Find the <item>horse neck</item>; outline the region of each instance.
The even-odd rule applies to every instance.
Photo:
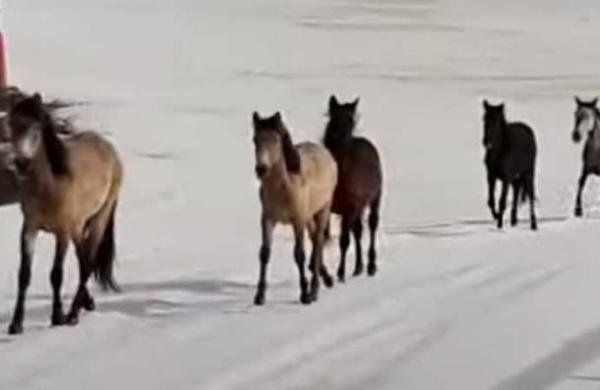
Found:
[[[326,128],[324,140],[325,145],[334,155],[342,152],[347,149],[352,142],[353,137],[354,125],[352,121],[335,120],[331,119]],[[337,136],[337,134],[342,134],[345,136]]]
[[[289,192],[291,188],[291,181],[289,172],[287,170],[283,157],[268,173],[262,180],[262,185],[267,191],[272,192]]]
[[[23,187],[25,191],[34,193],[35,194],[43,194],[46,196],[53,192],[57,184],[57,179],[53,173],[44,147],[40,147],[33,159],[31,168],[24,180]]]
[[[600,148],[600,120],[599,118],[600,114],[599,112],[595,110],[594,113],[594,120],[593,127],[588,138],[593,142],[593,144],[596,148]]]

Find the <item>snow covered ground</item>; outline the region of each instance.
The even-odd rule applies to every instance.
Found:
[[[585,199],[586,219],[571,219],[580,148],[570,142],[575,94],[587,97],[600,93],[600,4],[593,0],[527,0],[508,2],[485,0],[176,0],[16,1],[4,1],[11,81],[27,90],[89,103],[71,112],[78,124],[107,133],[124,155],[127,177],[118,219],[120,261],[117,276],[124,288],[123,295],[97,293],[98,312],[85,315],[77,328],[49,328],[51,239],[39,242],[23,337],[0,336],[0,389],[436,389],[545,389],[576,390],[600,388],[600,286],[598,182],[591,180]],[[267,307],[251,306],[258,266],[258,204],[250,138],[250,112],[282,110],[296,140],[318,139],[323,131],[327,98],[334,91],[344,100],[360,95],[361,130],[379,145],[385,161],[386,194],[381,236],[381,272],[373,279],[355,279],[322,293],[319,303],[306,308],[298,304],[297,273],[292,259],[290,232],[279,230],[271,268]],[[509,118],[525,119],[535,127],[540,147],[538,180],[540,231],[532,234],[525,226],[496,232],[486,212],[481,140],[481,98],[506,99]],[[20,213],[16,207],[0,208],[0,327],[7,327],[15,296]],[[75,256],[70,253],[64,298],[71,299],[76,277]],[[336,264],[337,244],[326,249],[330,268]]]

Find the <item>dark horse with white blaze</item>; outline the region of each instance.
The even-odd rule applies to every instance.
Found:
[[[114,224],[116,206],[122,181],[122,166],[116,151],[111,144],[95,133],[83,132],[61,139],[57,134],[56,120],[50,115],[39,93],[15,103],[8,113],[8,130],[13,154],[7,163],[12,166],[19,182],[19,200],[23,216],[20,244],[21,260],[18,278],[18,293],[13,317],[8,333],[15,334],[23,332],[26,293],[31,277],[31,268],[35,242],[39,231],[45,231],[54,235],[56,240],[56,251],[50,277],[53,293],[53,303],[51,321],[53,325],[77,324],[80,309],[94,310],[95,303],[87,288],[88,278],[93,274],[103,288],[118,289],[113,277],[115,250]],[[70,241],[74,242],[79,263],[79,286],[68,315],[63,314],[61,295],[64,261]]]
[[[341,282],[345,281],[346,255],[350,242],[350,232],[352,231],[355,243],[356,260],[354,272],[354,277],[363,273],[362,247],[361,243],[363,228],[363,216],[366,209],[370,209],[368,220],[370,232],[370,243],[368,251],[368,263],[367,272],[371,277],[377,272],[376,259],[376,232],[378,227],[383,181],[382,165],[378,151],[371,141],[363,137],[358,137],[354,134],[357,118],[358,97],[353,103],[339,103],[336,97],[332,95],[329,101],[329,119],[323,140],[324,144],[334,157],[338,165],[339,173],[333,200],[332,213],[341,216],[341,233],[339,242],[341,255],[338,271],[338,277]]]
[[[498,228],[503,228],[503,217],[506,207],[509,185],[513,190],[511,220],[511,225],[515,226],[518,222],[518,206],[520,201],[528,200],[530,205],[530,223],[532,231],[537,229],[537,219],[535,213],[535,169],[537,149],[534,133],[531,127],[521,122],[507,122],[505,115],[504,104],[492,105],[484,99],[484,129],[483,144],[485,148],[485,163],[487,170],[488,194],[488,205],[493,217],[496,221]],[[502,183],[502,187],[498,211],[496,211],[495,190],[497,180]]]
[[[578,184],[578,188],[575,207],[575,216],[583,216],[582,199],[582,194],[589,174],[600,175],[600,112],[597,106],[598,98],[588,101],[583,101],[576,97],[575,126],[572,134],[572,138],[575,143],[579,143],[585,134],[587,136],[583,150],[582,161],[582,169]]]

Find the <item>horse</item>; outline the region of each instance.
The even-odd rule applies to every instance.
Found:
[[[487,172],[488,194],[488,206],[499,229],[503,228],[503,217],[506,207],[509,185],[513,190],[511,220],[511,225],[515,227],[518,223],[518,210],[519,202],[529,201],[530,209],[530,226],[532,230],[537,230],[537,220],[535,212],[535,171],[537,148],[534,132],[530,126],[521,122],[507,122],[505,115],[505,104],[493,105],[484,99],[484,126],[483,145],[485,149],[485,164]],[[495,191],[497,180],[502,183],[501,195],[499,202],[499,210],[496,212]]]
[[[345,282],[346,255],[350,242],[350,230],[353,234],[355,243],[355,262],[354,277],[362,274],[364,269],[361,244],[363,228],[363,215],[367,206],[370,210],[368,224],[370,231],[370,245],[368,251],[368,265],[367,272],[369,276],[373,276],[377,273],[376,256],[376,234],[379,223],[379,215],[382,195],[383,179],[382,165],[378,150],[371,141],[363,137],[358,137],[354,135],[357,118],[357,108],[359,99],[349,103],[339,103],[335,95],[329,98],[329,121],[326,126],[323,142],[327,149],[331,152],[339,167],[339,179],[335,190],[332,207],[332,213],[341,216],[341,232],[339,240],[341,255],[337,275],[340,282]]]
[[[323,262],[324,232],[329,219],[333,194],[337,180],[337,166],[333,158],[327,150],[318,144],[306,142],[294,146],[289,132],[279,112],[270,117],[262,118],[254,111],[253,118],[255,157],[255,172],[260,184],[259,196],[262,208],[261,220],[262,243],[259,251],[260,271],[254,303],[259,306],[264,304],[267,285],[266,274],[271,252],[273,232],[277,224],[292,225],[295,239],[294,256],[300,277],[300,303],[309,304],[318,300],[319,279],[321,275],[326,286],[331,287],[333,282]],[[312,274],[310,292],[305,274],[305,231],[308,231],[312,244],[310,267]]]
[[[62,139],[57,134],[55,120],[46,108],[40,95],[36,93],[31,97],[24,98],[9,109],[7,126],[12,152],[7,162],[14,172],[19,182],[19,201],[23,216],[20,238],[20,268],[18,272],[18,291],[13,317],[8,330],[10,334],[18,334],[23,332],[26,293],[31,280],[31,269],[35,243],[39,232],[43,231],[54,235],[56,244],[53,266],[50,275],[53,297],[51,324],[55,326],[77,324],[81,307],[91,312],[95,307],[94,300],[87,288],[87,282],[92,273],[103,289],[119,290],[113,275],[115,255],[115,213],[123,176],[122,164],[114,147],[99,135],[92,132],[81,132]],[[64,315],[61,298],[64,261],[70,242],[74,242],[79,266],[79,284],[68,315]]]
[[[583,217],[582,198],[582,194],[589,174],[600,175],[600,126],[599,122],[600,116],[600,112],[597,106],[598,98],[588,101],[583,101],[576,97],[575,125],[572,134],[572,139],[575,143],[579,143],[582,139],[582,134],[587,134],[587,138],[584,145],[582,157],[582,168],[578,183],[578,189],[576,197],[575,208],[574,213],[576,217]]]

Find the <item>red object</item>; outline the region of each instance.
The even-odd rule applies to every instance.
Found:
[[[7,76],[6,65],[5,46],[4,35],[0,30],[0,89],[3,89],[7,87]]]

